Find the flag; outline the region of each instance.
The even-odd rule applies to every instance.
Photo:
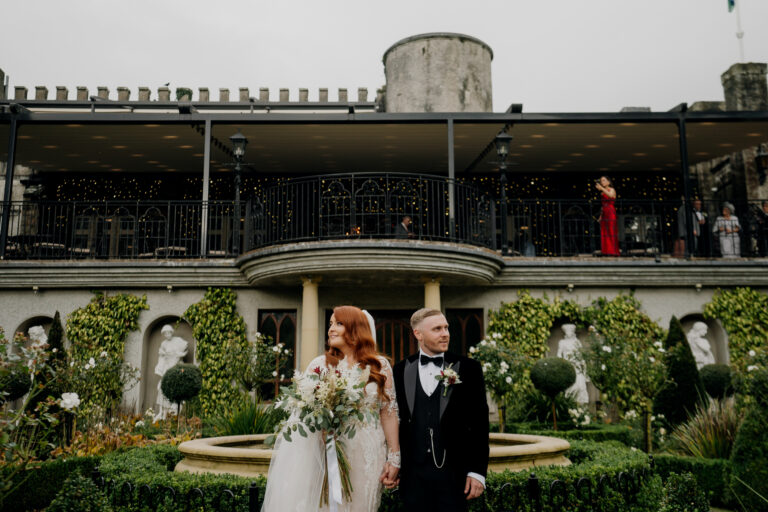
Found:
[[[728,0],[728,11],[731,12],[732,12],[735,6],[735,1],[737,0]]]

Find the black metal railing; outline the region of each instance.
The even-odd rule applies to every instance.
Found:
[[[69,201],[24,201],[11,203],[5,259],[146,259],[235,257],[235,246],[243,252],[265,246],[314,240],[373,239],[432,240],[465,243],[495,249],[501,248],[502,221],[496,201],[477,187],[429,176],[382,174],[354,174],[286,180],[266,187],[260,195],[242,202],[238,219],[233,201],[109,201],[91,202]],[[679,202],[620,199],[615,202],[615,216],[605,213],[600,201],[509,199],[506,223],[512,257],[603,255],[634,257],[670,254],[681,257],[687,252],[699,257],[768,257],[768,204],[761,201],[736,203],[730,220],[722,215],[721,202],[704,202],[699,211],[690,210],[695,233],[686,246],[685,217]],[[400,223],[405,216],[412,218],[411,231],[404,231]]]

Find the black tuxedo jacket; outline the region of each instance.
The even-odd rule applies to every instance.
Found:
[[[469,471],[485,476],[487,472],[489,453],[489,435],[488,410],[483,376],[480,364],[474,360],[448,352],[445,352],[445,366],[452,363],[462,383],[449,386],[446,396],[440,391],[440,436],[448,458],[452,460],[452,467],[465,476]],[[419,354],[417,353],[394,365],[393,374],[400,419],[400,440],[403,472],[407,472],[413,456],[409,432],[418,378]]]

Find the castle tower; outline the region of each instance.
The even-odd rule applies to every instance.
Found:
[[[385,108],[386,112],[492,112],[491,62],[494,54],[487,44],[470,36],[452,33],[429,33],[409,37],[397,42],[386,51],[383,57],[385,67],[386,87]]]
[[[768,110],[768,84],[766,80],[767,67],[765,63],[736,63],[720,76],[724,91],[726,107],[727,111],[757,111]]]

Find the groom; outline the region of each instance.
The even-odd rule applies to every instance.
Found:
[[[400,362],[393,369],[400,420],[399,432],[402,460],[400,475],[400,492],[407,511],[467,511],[467,501],[481,495],[484,490],[489,453],[488,436],[488,409],[482,371],[479,362],[447,352],[450,338],[447,320],[439,310],[425,308],[417,311],[411,316],[411,326],[419,345],[419,352]],[[450,369],[458,373],[458,380],[451,383],[440,375],[450,376]]]

